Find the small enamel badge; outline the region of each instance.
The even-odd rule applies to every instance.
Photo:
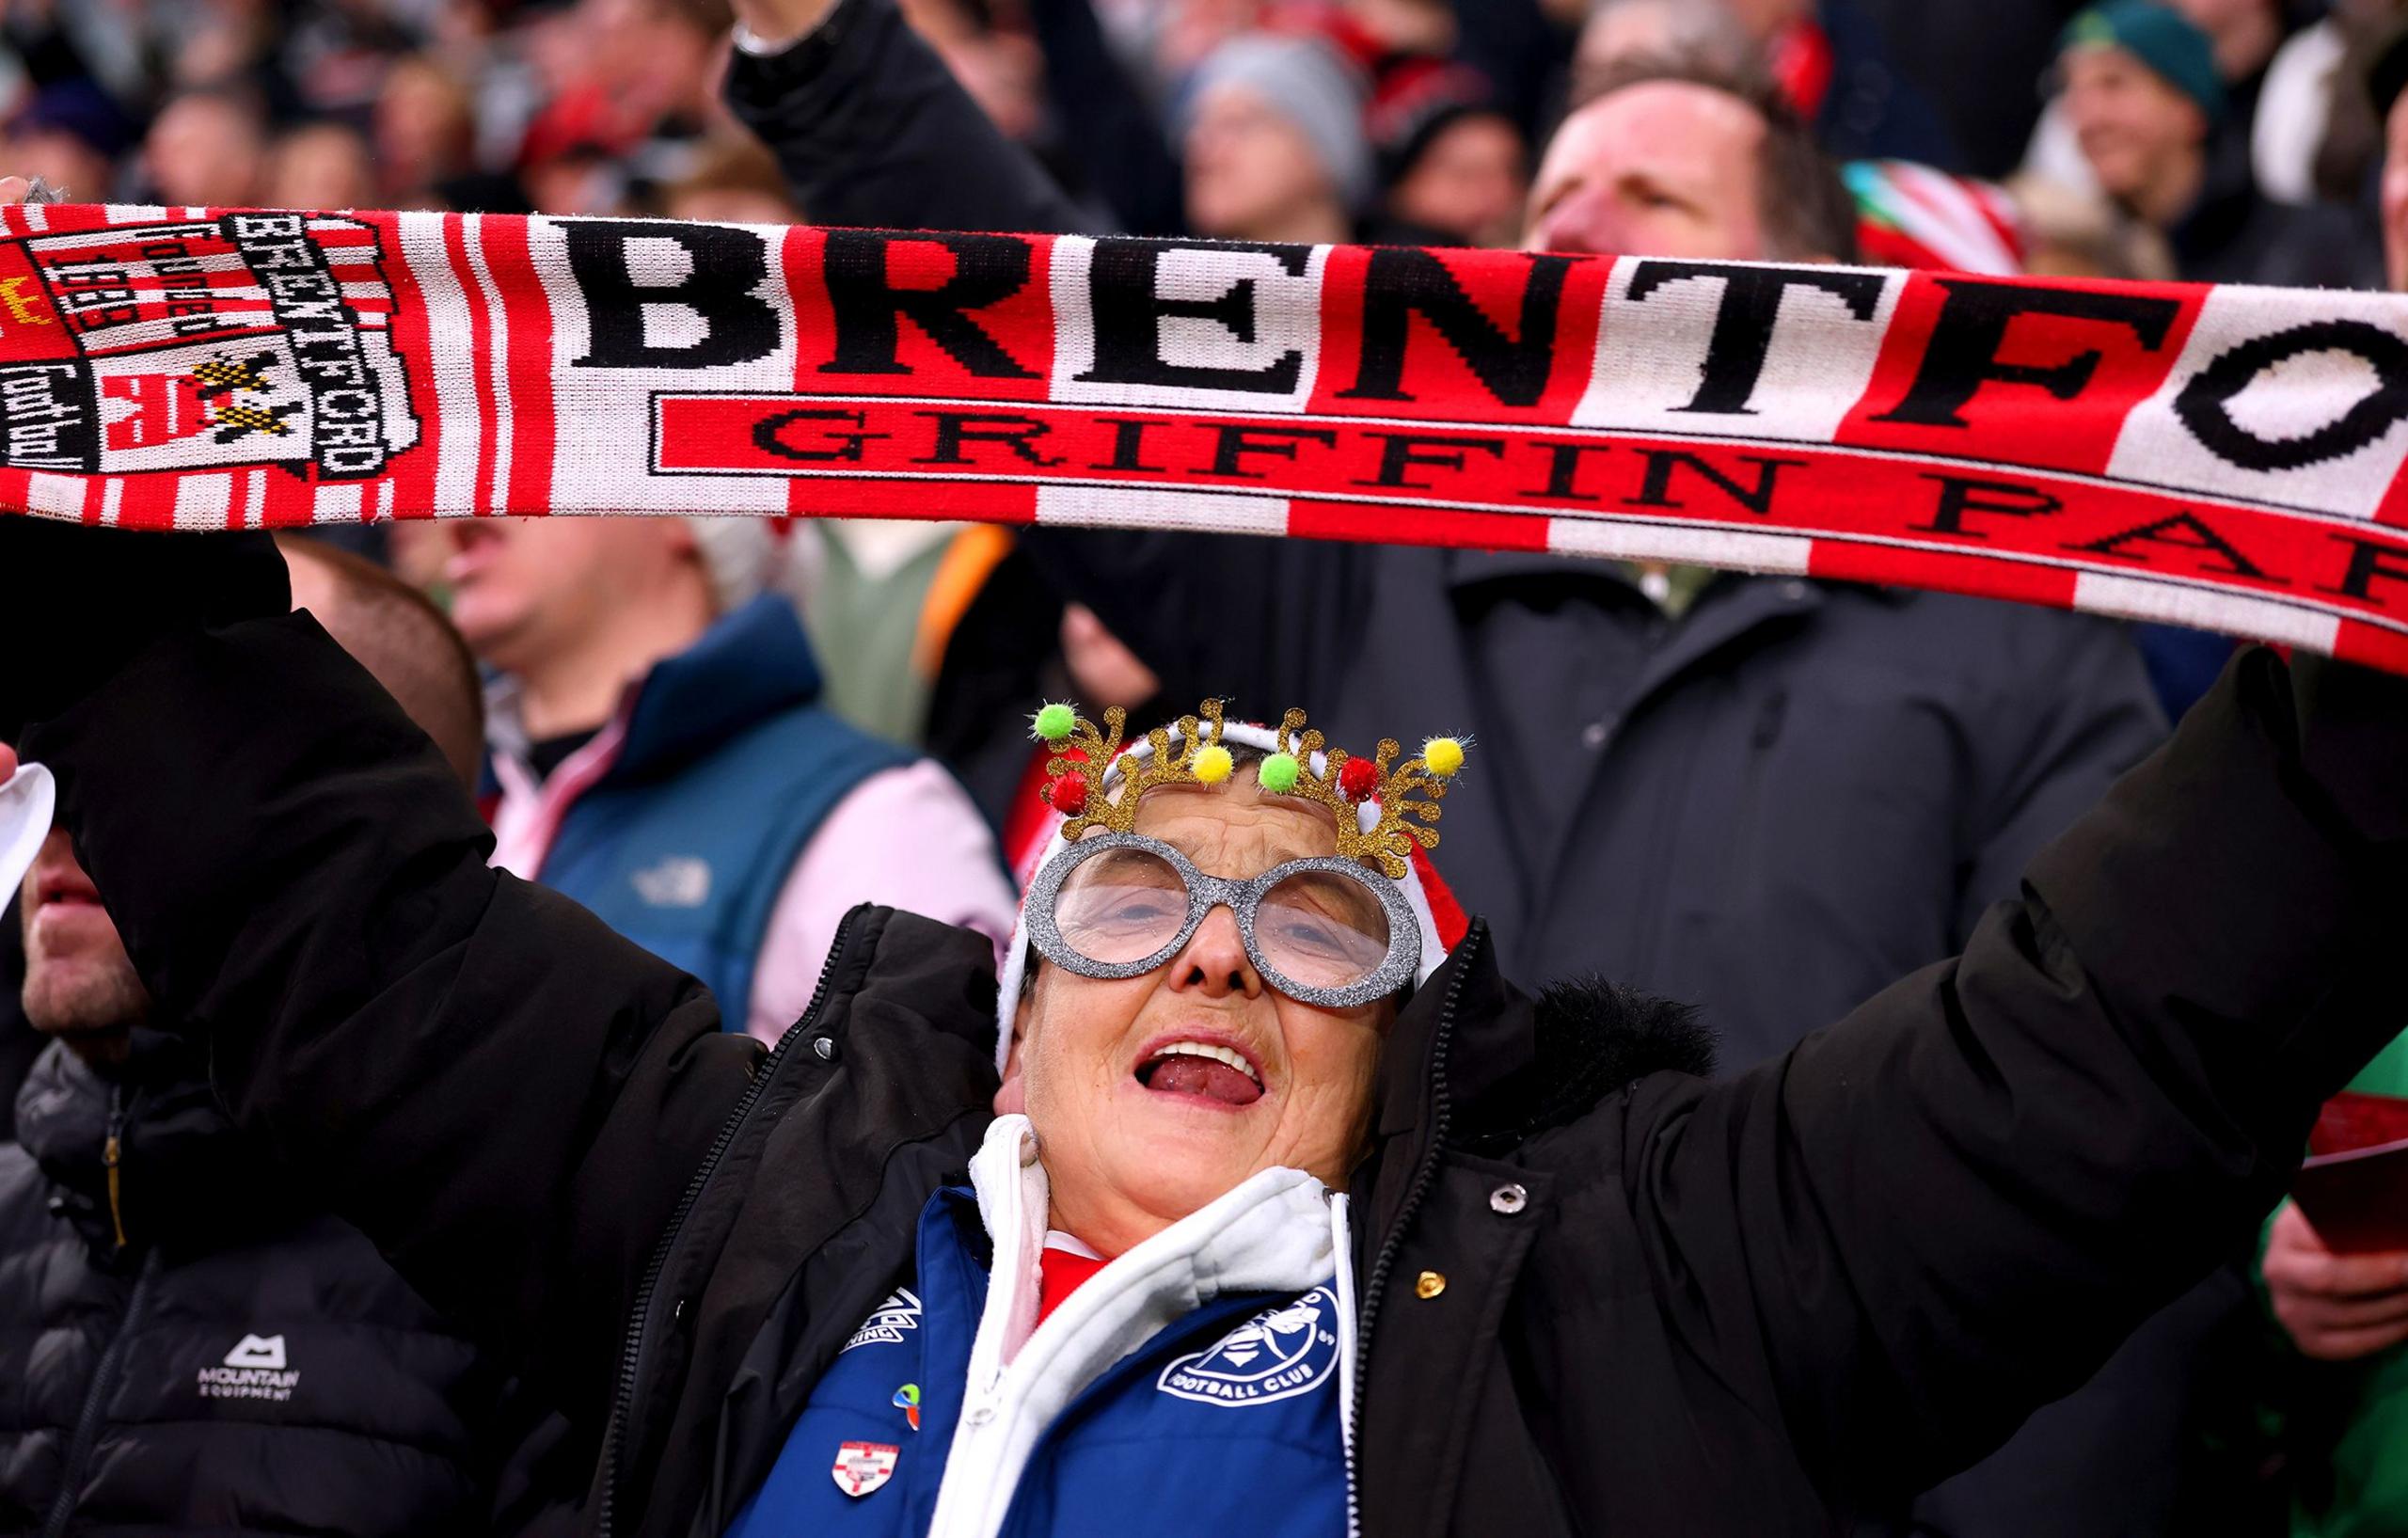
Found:
[[[915,1432],[920,1431],[920,1396],[918,1387],[914,1384],[906,1384],[896,1390],[892,1401],[894,1405],[904,1410],[909,1427]]]
[[[870,1494],[887,1483],[895,1471],[899,1454],[898,1446],[858,1441],[842,1443],[831,1471],[835,1483],[848,1497],[859,1498]]]

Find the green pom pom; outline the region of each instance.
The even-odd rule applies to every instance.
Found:
[[[1300,767],[1298,760],[1291,753],[1282,752],[1271,755],[1261,761],[1259,770],[1259,782],[1262,788],[1273,793],[1283,794],[1292,791],[1299,778]]]
[[[1073,708],[1066,704],[1047,704],[1035,716],[1034,731],[1037,737],[1050,743],[1058,743],[1069,738],[1075,730],[1076,717]]]

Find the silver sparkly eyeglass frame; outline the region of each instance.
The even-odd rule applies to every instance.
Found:
[[[1247,956],[1266,982],[1287,996],[1322,1008],[1353,1008],[1393,994],[1416,979],[1420,953],[1419,925],[1411,906],[1395,882],[1352,859],[1339,856],[1312,857],[1285,863],[1243,881],[1204,875],[1174,846],[1140,834],[1103,832],[1070,845],[1040,869],[1031,885],[1025,905],[1031,943],[1041,956],[1073,975],[1114,981],[1137,976],[1164,966],[1188,943],[1212,907],[1228,906],[1235,916]],[[1339,988],[1304,984],[1289,977],[1267,960],[1257,942],[1254,922],[1259,902],[1279,881],[1302,872],[1326,872],[1357,881],[1379,902],[1389,922],[1387,956],[1363,981]],[[1164,859],[1181,877],[1188,897],[1188,910],[1177,935],[1152,955],[1134,961],[1104,964],[1077,953],[1064,939],[1055,922],[1057,897],[1071,872],[1088,860],[1116,849],[1138,849]]]

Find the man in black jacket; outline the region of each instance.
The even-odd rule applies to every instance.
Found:
[[[1593,559],[1039,527],[1020,538],[1064,596],[1087,605],[1154,673],[1171,700],[1226,696],[1243,712],[1310,701],[1337,740],[1371,739],[1399,719],[1475,735],[1493,753],[1449,804],[1459,836],[1447,876],[1468,907],[1496,918],[1508,970],[1535,980],[1595,972],[1700,1006],[1730,1069],[1759,1062],[1794,1044],[1800,1021],[1834,1018],[1892,977],[1956,951],[2036,850],[2161,737],[2163,728],[2137,653],[2115,625],[2003,603],[1779,577],[1717,577],[1693,567],[1651,573]],[[886,0],[745,0],[728,92],[736,111],[772,149],[816,221],[896,229],[1077,231],[1078,214],[1026,155],[998,135]],[[1680,73],[1626,80],[1568,119],[1549,149],[1532,198],[1532,249],[1824,262],[1853,253],[1853,204],[1802,127],[1765,87]]]
[[[341,1221],[261,1141],[240,1134],[208,1088],[204,1044],[156,1011],[64,829],[53,831],[24,884],[26,1018],[52,1040],[17,1097],[19,1146],[0,1149],[0,1378],[13,1387],[0,1404],[0,1530],[50,1535],[134,1529],[163,1534],[454,1535],[484,1531],[495,1515],[515,1531],[521,1516],[493,1512],[501,1467],[519,1437],[494,1357],[441,1321],[356,1229]],[[338,550],[294,546],[294,589],[438,740],[454,773],[474,775],[479,702],[474,664],[438,612],[391,577]]]
[[[1373,1081],[1345,1231],[1357,1292],[1350,1462],[1365,1532],[1817,1532],[1977,1457],[2248,1233],[2283,1188],[2318,1104],[2393,1034],[2408,998],[2395,941],[2408,918],[2408,688],[2348,669],[2287,669],[2259,650],[2242,657],[2178,736],[2039,855],[1958,959],[1923,970],[1759,1070],[1709,1086],[1681,1039],[1605,996],[1518,994],[1479,923],[1392,1023]],[[87,617],[90,645],[7,681],[0,720],[35,720],[24,746],[59,775],[63,811],[162,1009],[209,1033],[214,1073],[237,1116],[313,1173],[418,1286],[520,1354],[599,1455],[591,1512],[604,1533],[718,1533],[766,1478],[821,1376],[909,1269],[919,1213],[965,1164],[991,1120],[993,982],[983,940],[905,915],[862,909],[842,931],[818,999],[773,1054],[721,1028],[709,995],[560,898],[487,868],[488,837],[431,749],[234,544],[0,524],[0,644]]]

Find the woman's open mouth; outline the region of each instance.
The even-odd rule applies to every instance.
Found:
[[[1150,1092],[1189,1097],[1233,1107],[1248,1105],[1260,1099],[1264,1091],[1259,1070],[1244,1054],[1227,1045],[1184,1039],[1166,1042],[1153,1049],[1133,1071],[1137,1082]]]

